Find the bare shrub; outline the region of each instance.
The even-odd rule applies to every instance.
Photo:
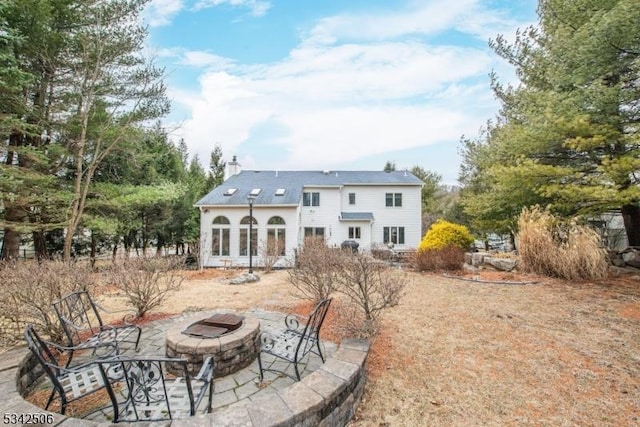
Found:
[[[395,255],[393,249],[386,245],[384,245],[377,243],[371,244],[370,253],[374,258],[386,261],[392,261]]]
[[[380,327],[379,322],[367,322],[364,314],[360,307],[349,300],[344,302],[340,302],[339,306],[334,303],[334,309],[337,313],[335,319],[333,327],[336,333],[343,337],[347,337],[363,339],[368,339],[376,336],[379,332]]]
[[[607,256],[606,250],[601,246],[599,233],[587,226],[578,224],[576,220],[564,222],[555,217],[547,211],[536,207],[522,210],[518,221],[519,233],[519,265],[522,270],[552,277],[557,277],[569,280],[596,279],[606,277],[608,269]]]
[[[288,270],[288,280],[296,289],[303,298],[311,299],[316,303],[328,297],[334,292],[335,288],[336,276],[340,259],[341,251],[337,249],[328,247],[322,238],[314,237],[307,237],[304,241],[304,246],[298,250],[294,267]]]
[[[88,263],[67,263],[60,261],[26,261],[14,260],[3,262],[0,266],[0,273],[4,279],[0,290],[0,319],[2,332],[3,346],[21,338],[27,324],[33,323],[41,334],[56,342],[64,343],[64,334],[53,308],[52,303],[68,293],[79,290],[87,290],[95,285],[95,277]]]
[[[383,262],[367,254],[357,253],[351,253],[343,251],[338,265],[339,269],[336,277],[337,285],[337,291],[345,295],[353,305],[357,307],[364,317],[360,327],[360,332],[366,336],[373,336],[378,329],[378,322],[381,311],[387,307],[397,305],[403,293],[406,282],[406,275],[390,268]]]
[[[284,242],[279,239],[265,239],[267,240],[262,240],[258,246],[258,252],[262,260],[264,268],[264,272],[267,273],[271,272],[278,261],[282,255],[284,248]]]
[[[410,261],[411,265],[416,269],[420,271],[431,271],[442,270],[451,271],[460,270],[464,263],[464,250],[458,246],[453,245],[449,245],[442,248],[436,249],[418,250],[411,254]]]
[[[149,311],[158,306],[172,293],[179,290],[184,279],[177,270],[184,264],[184,259],[180,257],[140,257],[120,260],[113,265],[109,273],[113,285],[123,292],[127,300],[136,309],[136,318],[142,318]]]

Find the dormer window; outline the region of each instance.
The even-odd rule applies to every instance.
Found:
[[[278,188],[275,193],[276,196],[282,196],[284,195],[286,190],[283,188]]]
[[[226,196],[230,196],[234,194],[237,190],[236,188],[229,188],[223,193],[225,197]]]
[[[255,188],[251,190],[250,195],[256,197],[254,196],[258,196],[262,190],[263,189],[257,188]]]

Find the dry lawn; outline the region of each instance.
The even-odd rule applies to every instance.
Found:
[[[368,379],[364,398],[352,422],[351,427],[388,426],[570,426],[640,426],[640,278],[631,278],[595,283],[573,283],[527,276],[508,275],[494,278],[503,282],[532,281],[536,284],[521,285],[472,282],[431,274],[410,273],[407,291],[400,304],[384,312],[382,332],[373,343],[368,362]],[[182,290],[151,315],[150,319],[184,311],[226,307],[240,310],[253,307],[286,311],[306,311],[311,306],[294,296],[285,271],[261,274],[261,282],[243,285],[229,285],[227,280],[237,272],[221,270],[188,271]],[[340,302],[336,300],[325,336],[337,340],[335,324],[339,319]],[[116,306],[122,304],[117,298],[110,301]]]
[[[504,275],[489,278],[506,283],[521,281],[536,282],[528,285],[493,284],[465,281],[439,275],[411,273],[407,292],[399,305],[385,311],[382,334],[374,341],[369,361],[369,376],[364,399],[351,423],[352,427],[449,425],[480,426],[496,425],[505,426],[539,425],[622,426],[640,425],[640,280],[631,278],[597,283],[572,283],[528,276]],[[177,312],[187,309],[217,307],[243,308],[254,307],[300,311],[302,302],[293,295],[284,271],[263,275],[261,281],[250,285],[228,286],[225,275],[233,274],[215,269],[193,273],[180,293],[161,309],[167,312]],[[340,310],[337,302],[332,309]]]

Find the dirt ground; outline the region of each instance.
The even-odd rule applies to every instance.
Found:
[[[406,293],[399,304],[384,312],[382,332],[373,343],[368,362],[368,375],[364,398],[351,422],[350,427],[417,426],[640,426],[640,277],[593,282],[573,283],[528,276],[498,274],[459,278],[433,274],[409,273]],[[181,290],[150,315],[151,319],[182,311],[226,307],[240,310],[253,307],[285,311],[300,311],[309,306],[294,295],[285,270],[261,275],[260,282],[231,286],[227,280],[239,272],[209,269],[189,272]],[[339,315],[328,317],[328,337],[339,340],[331,331]],[[331,309],[341,310],[337,302]]]
[[[368,363],[368,379],[364,399],[351,423],[352,427],[450,425],[478,426],[569,425],[592,426],[640,426],[640,277],[593,282],[573,283],[536,277],[499,273],[459,278],[433,274],[410,273],[406,293],[400,304],[385,311],[381,334],[373,343]],[[220,270],[189,272],[182,290],[157,312],[175,313],[185,310],[219,307],[242,309],[250,307],[295,310],[302,302],[294,295],[285,270],[263,275],[258,283],[229,286],[228,279],[236,272]]]

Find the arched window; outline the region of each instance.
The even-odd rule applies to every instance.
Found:
[[[212,223],[212,256],[230,256],[230,221],[225,216],[216,216]]]
[[[283,218],[279,216],[273,216],[268,220],[267,235],[267,247],[266,249],[269,255],[275,255],[284,256],[286,253],[286,224]]]
[[[249,245],[251,245],[251,250],[252,256],[257,256],[257,251],[258,243],[257,239],[258,231],[257,229],[258,223],[255,217],[250,218],[249,216],[246,216],[241,219],[240,224],[240,228],[239,251],[240,256],[248,256]],[[249,240],[249,225],[251,221],[252,227],[251,237]]]

